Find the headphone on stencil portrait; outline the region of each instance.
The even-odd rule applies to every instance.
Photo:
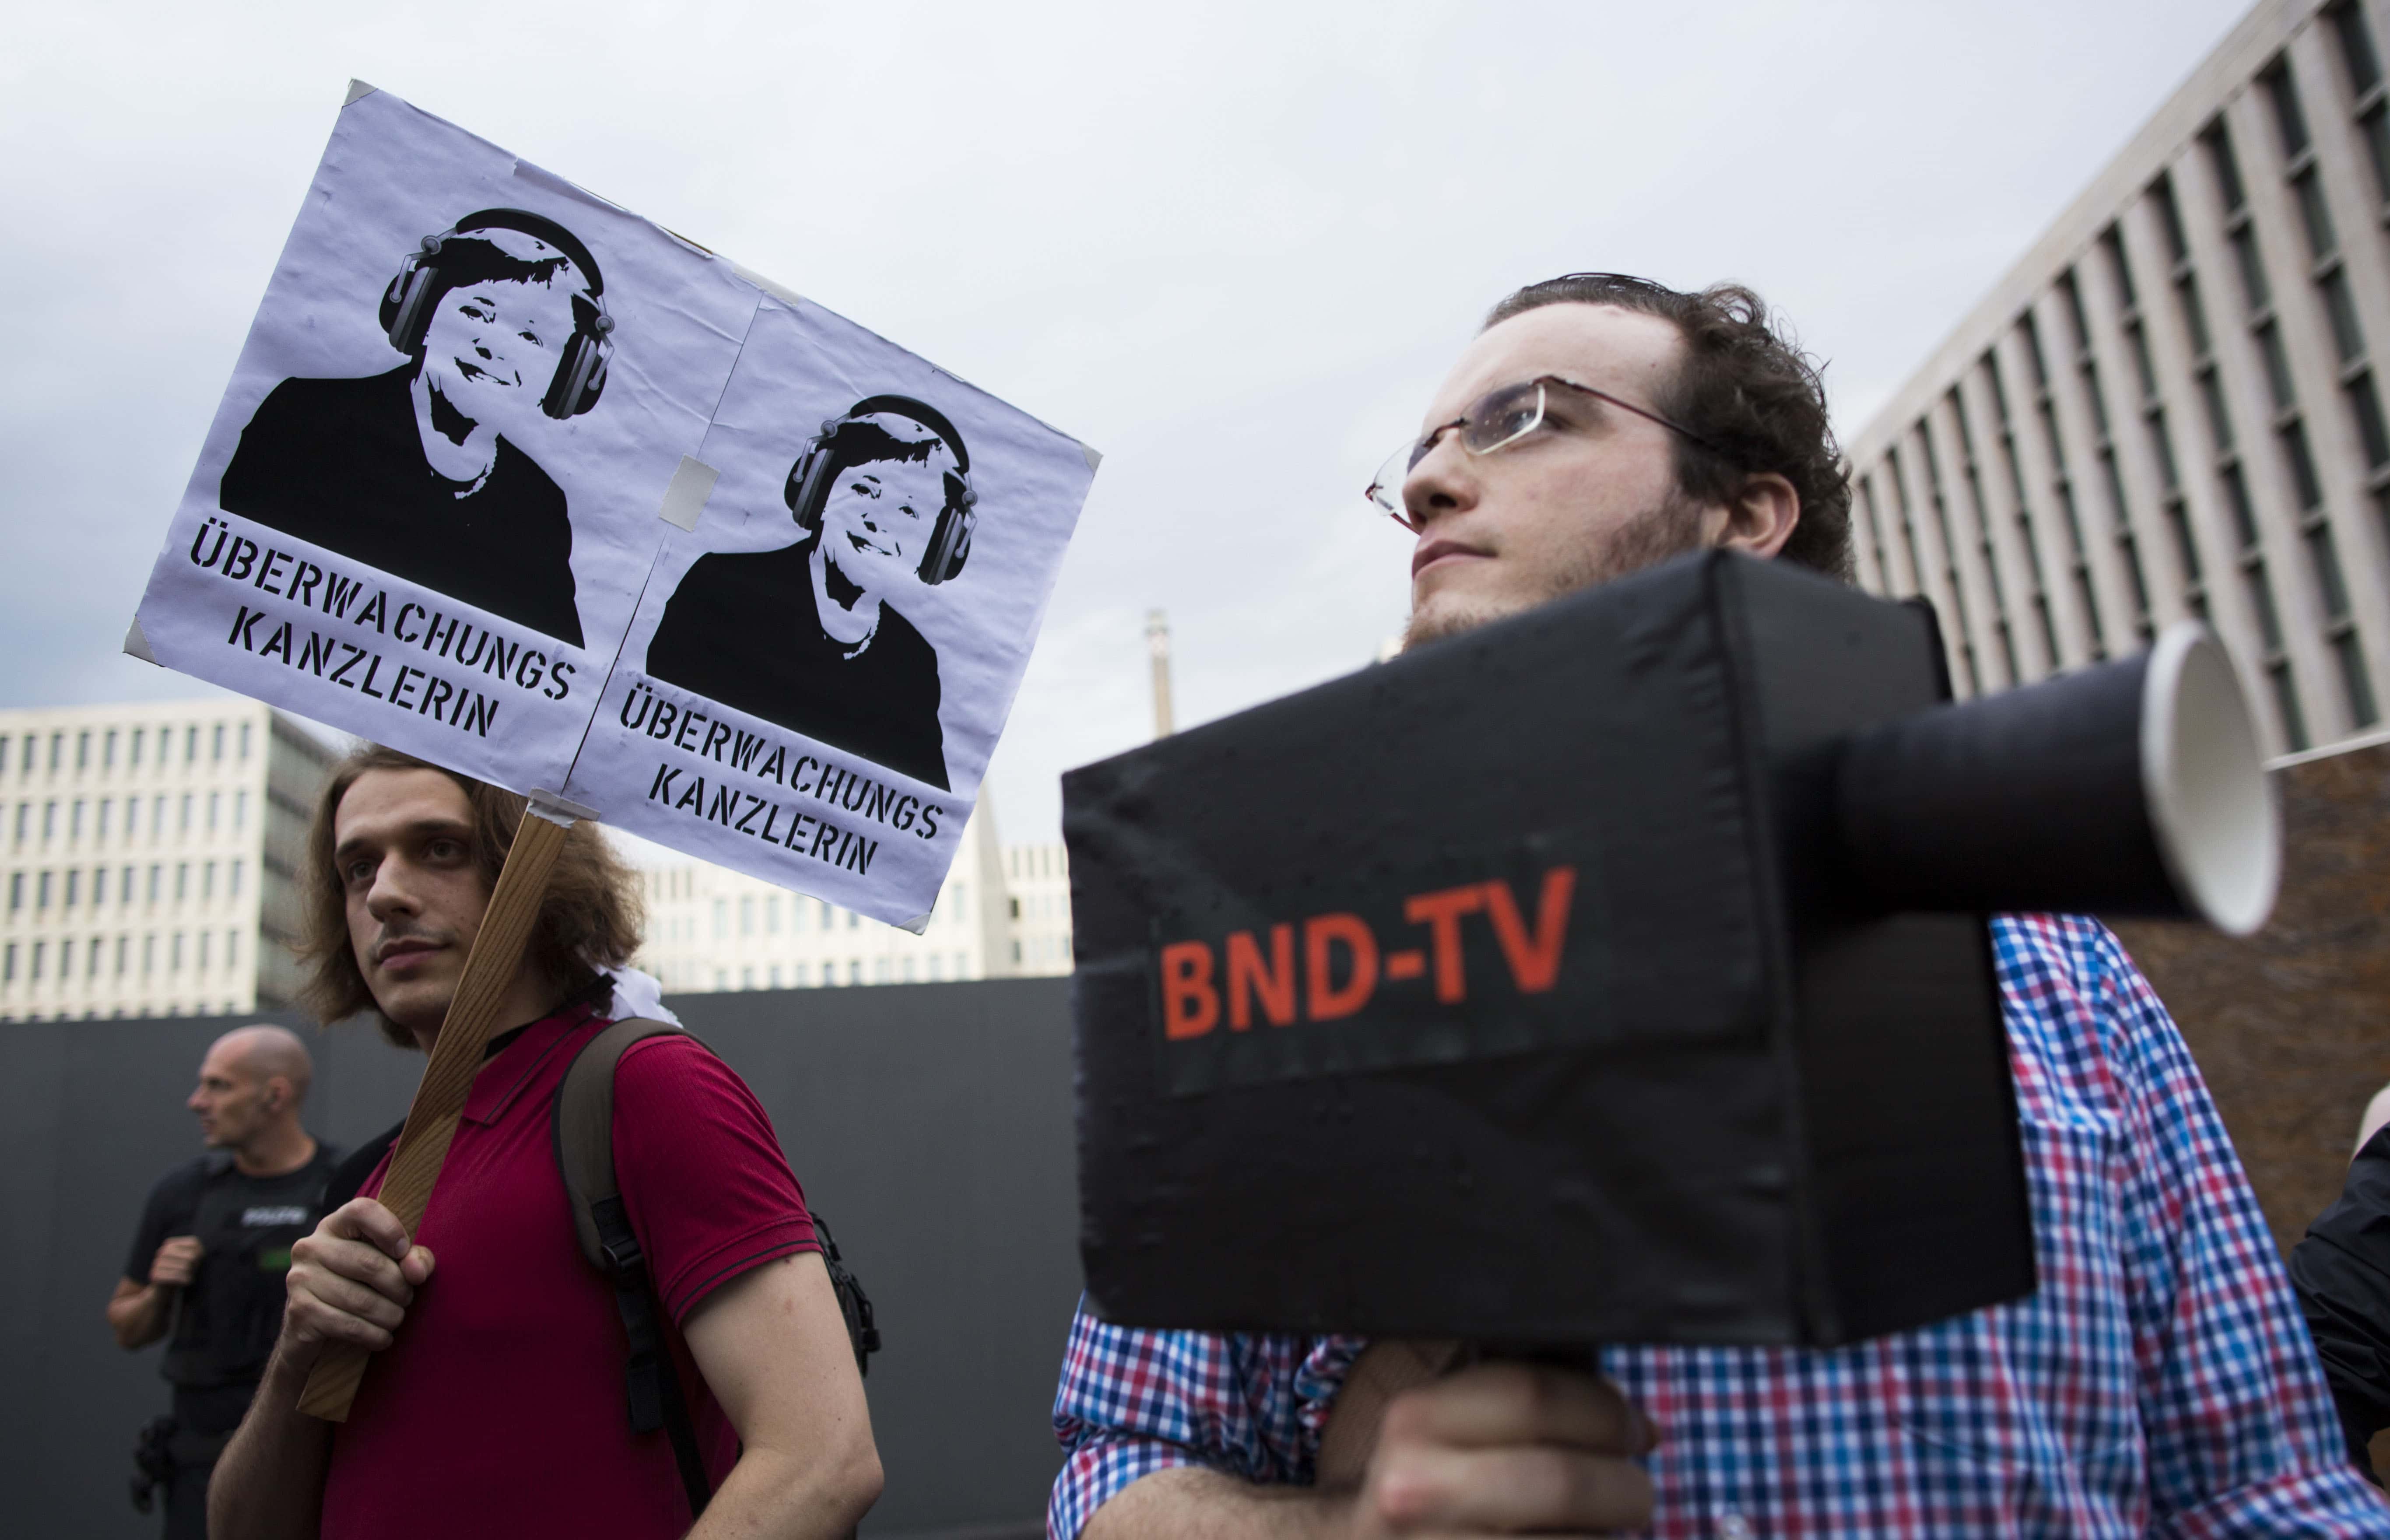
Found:
[[[785,482],[784,498],[807,538],[817,536],[830,487],[839,470],[853,462],[844,461],[834,447],[843,430],[880,412],[904,417],[927,427],[953,454],[957,466],[944,474],[945,498],[917,571],[923,583],[934,585],[949,581],[961,573],[969,555],[975,523],[977,494],[968,481],[969,454],[958,432],[943,414],[916,398],[886,393],[864,399],[840,416],[827,420],[792,467]]]
[[[409,254],[385,290],[379,305],[379,322],[391,344],[403,353],[419,356],[435,306],[460,281],[443,272],[442,253],[448,242],[485,230],[511,230],[553,249],[554,255],[522,259],[503,253],[527,268],[545,263],[568,263],[586,282],[585,291],[572,296],[574,328],[541,402],[546,416],[560,420],[587,412],[597,404],[604,385],[610,358],[614,323],[604,305],[602,275],[586,247],[566,228],[540,215],[518,209],[492,208],[468,214],[443,232],[424,237],[418,251]]]

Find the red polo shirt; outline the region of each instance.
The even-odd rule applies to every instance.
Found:
[[[437,1260],[392,1347],[376,1355],[332,1450],[320,1531],[329,1540],[467,1536],[675,1537],[690,1520],[666,1433],[631,1434],[624,1400],[627,1344],[610,1286],[580,1252],[551,1142],[550,1103],[573,1053],[606,1023],[592,1008],[580,1006],[534,1024],[480,1070],[417,1238]],[[737,1459],[737,1437],[695,1368],[677,1328],[696,1303],[746,1269],[817,1245],[801,1194],[764,1111],[734,1072],[697,1043],[666,1035],[638,1042],[619,1060],[615,1086],[613,1149],[624,1205],[671,1320],[670,1347],[716,1485]],[[363,1189],[379,1191],[379,1169]]]

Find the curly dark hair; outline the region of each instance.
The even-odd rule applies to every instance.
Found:
[[[1674,324],[1688,346],[1683,367],[1654,407],[1708,443],[1676,435],[1675,461],[1679,488],[1688,495],[1713,502],[1728,500],[1753,472],[1775,471],[1788,478],[1799,498],[1799,521],[1780,556],[1846,583],[1853,580],[1849,477],[1830,422],[1820,372],[1824,365],[1800,351],[1789,329],[1756,293],[1738,284],[1718,284],[1691,294],[1622,273],[1575,273],[1523,287],[1504,299],[1486,317],[1486,328],[1541,305],[1574,302],[1599,304],[1661,317]]]
[[[333,766],[309,828],[300,935],[292,948],[306,973],[300,1001],[322,1024],[369,1013],[388,1041],[404,1047],[417,1047],[415,1037],[381,1012],[356,961],[348,927],[345,893],[334,866],[336,812],[350,788],[366,773],[383,770],[432,770],[446,776],[462,789],[472,811],[474,862],[486,885],[493,889],[527,808],[525,798],[394,750],[367,742]],[[644,916],[635,879],[592,822],[583,821],[571,828],[550,874],[542,911],[527,943],[527,958],[562,992],[586,983],[598,969],[619,967],[638,948]]]

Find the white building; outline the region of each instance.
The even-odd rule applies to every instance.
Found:
[[[297,935],[306,826],[335,751],[261,703],[238,699],[0,711],[0,1020],[242,1013],[293,1005],[300,980],[288,945]],[[1068,877],[1060,844],[998,847],[991,814],[974,813],[924,933],[919,936],[703,862],[682,860],[640,873],[649,918],[638,963],[676,992],[939,982],[1072,971]]]
[[[1004,851],[1010,940],[1010,972],[1026,976],[1063,975],[1073,971],[1072,913],[1066,847],[1056,842],[1009,845]]]
[[[2384,0],[2262,0],[1849,445],[1859,580],[1873,592],[1930,597],[1944,626],[1956,693],[1968,697],[2139,649],[2161,627],[2188,615],[2213,625],[2257,692],[2264,733],[2278,754],[2345,741],[2377,726],[2390,676],[2390,421],[2371,347],[2390,348],[2390,88],[2384,76]]]
[[[255,701],[230,699],[0,711],[0,836],[5,836],[5,917],[0,918],[0,1020],[234,1013],[289,1005],[298,981],[286,943],[298,929],[297,879],[309,815],[333,753],[303,729]]]
[[[974,980],[1010,973],[1009,905],[991,818],[983,808],[972,816],[925,930],[919,936],[711,864],[688,860],[647,868],[641,875],[648,911],[646,940],[636,962],[676,993]]]

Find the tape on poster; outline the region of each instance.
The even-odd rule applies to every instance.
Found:
[[[353,78],[349,84],[343,103],[344,108],[367,96],[374,94],[378,89],[367,83]]]
[[[803,304],[802,297],[793,290],[741,264],[732,262],[730,265],[737,276],[769,295],[792,308]]]
[[[684,455],[663,495],[659,511],[662,520],[686,532],[694,532],[720,473],[718,468]]]
[[[126,654],[156,666],[160,666],[150,648],[137,615],[130,623],[122,649]]]
[[[599,816],[595,809],[566,799],[555,792],[535,786],[528,796],[527,812],[566,828],[575,821],[594,821]]]

